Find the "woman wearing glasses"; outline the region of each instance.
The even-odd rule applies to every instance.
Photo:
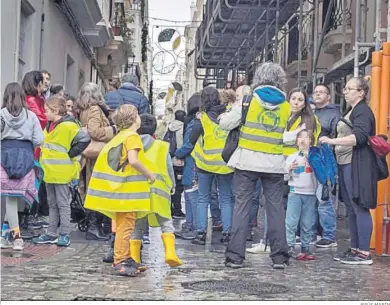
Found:
[[[339,257],[333,258],[345,264],[358,265],[371,265],[373,262],[369,253],[369,249],[372,231],[372,222],[370,210],[376,207],[377,197],[377,172],[375,164],[375,156],[368,144],[369,137],[375,135],[375,118],[373,112],[367,104],[366,100],[369,88],[366,80],[360,77],[349,80],[344,89],[345,100],[350,107],[345,114],[340,120],[337,126],[337,138],[333,139],[326,137],[321,137],[319,142],[335,145],[336,156],[339,167],[340,192],[343,200],[348,210],[348,215],[351,243],[351,247],[343,254]]]

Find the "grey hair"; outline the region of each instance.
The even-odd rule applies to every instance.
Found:
[[[135,75],[131,73],[127,73],[123,75],[122,79],[122,83],[131,83],[136,86],[139,86],[139,80],[137,76],[138,75]]]
[[[85,110],[89,108],[90,106],[95,105],[104,105],[104,97],[101,90],[97,84],[90,82],[89,83],[85,83],[81,88],[78,94],[77,102],[76,103],[76,107],[81,110]]]
[[[281,90],[284,90],[287,83],[287,77],[285,72],[283,68],[278,64],[271,62],[267,62],[262,64],[256,69],[252,83],[252,89],[253,89],[259,86],[273,86]]]
[[[369,84],[367,80],[363,77],[355,77],[353,78],[356,82],[357,88],[358,89],[364,92],[364,98],[367,98],[369,91]]]

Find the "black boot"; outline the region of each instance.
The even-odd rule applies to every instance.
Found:
[[[23,239],[31,239],[35,236],[32,233],[28,228],[29,219],[29,215],[27,213],[23,212],[18,212],[19,219],[20,233],[20,237]]]
[[[86,233],[86,239],[89,240],[95,240],[108,241],[110,237],[109,235],[104,234],[101,220],[97,212],[92,212],[88,215],[90,224],[88,227]]]
[[[115,238],[115,234],[111,234],[109,247],[108,251],[106,255],[103,259],[103,262],[106,263],[113,263],[114,261],[114,250]]]

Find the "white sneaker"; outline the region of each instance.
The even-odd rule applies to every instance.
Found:
[[[23,239],[19,238],[17,239],[15,239],[13,243],[13,250],[20,251],[22,251],[24,248],[24,244]]]
[[[12,248],[13,246],[12,242],[11,242],[7,239],[6,239],[3,237],[1,237],[1,240],[0,245],[1,249],[3,249]]]
[[[260,243],[256,244],[252,244],[252,248],[250,248],[246,249],[246,252],[254,254],[265,253],[270,253],[270,247],[268,244],[266,248],[266,246],[263,242],[263,240],[261,240]]]
[[[194,192],[198,190],[198,185],[196,184],[194,185],[193,185],[191,189],[188,189],[184,191],[187,193],[189,193]]]

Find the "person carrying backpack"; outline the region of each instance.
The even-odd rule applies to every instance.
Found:
[[[175,119],[169,123],[168,128],[163,140],[169,143],[169,153],[172,158],[174,170],[176,185],[175,193],[171,197],[172,206],[171,210],[173,219],[184,219],[185,215],[182,211],[181,199],[184,188],[182,183],[182,179],[184,164],[182,160],[175,158],[175,151],[183,145],[184,123],[185,118],[186,114],[184,110],[179,110],[175,112]]]

